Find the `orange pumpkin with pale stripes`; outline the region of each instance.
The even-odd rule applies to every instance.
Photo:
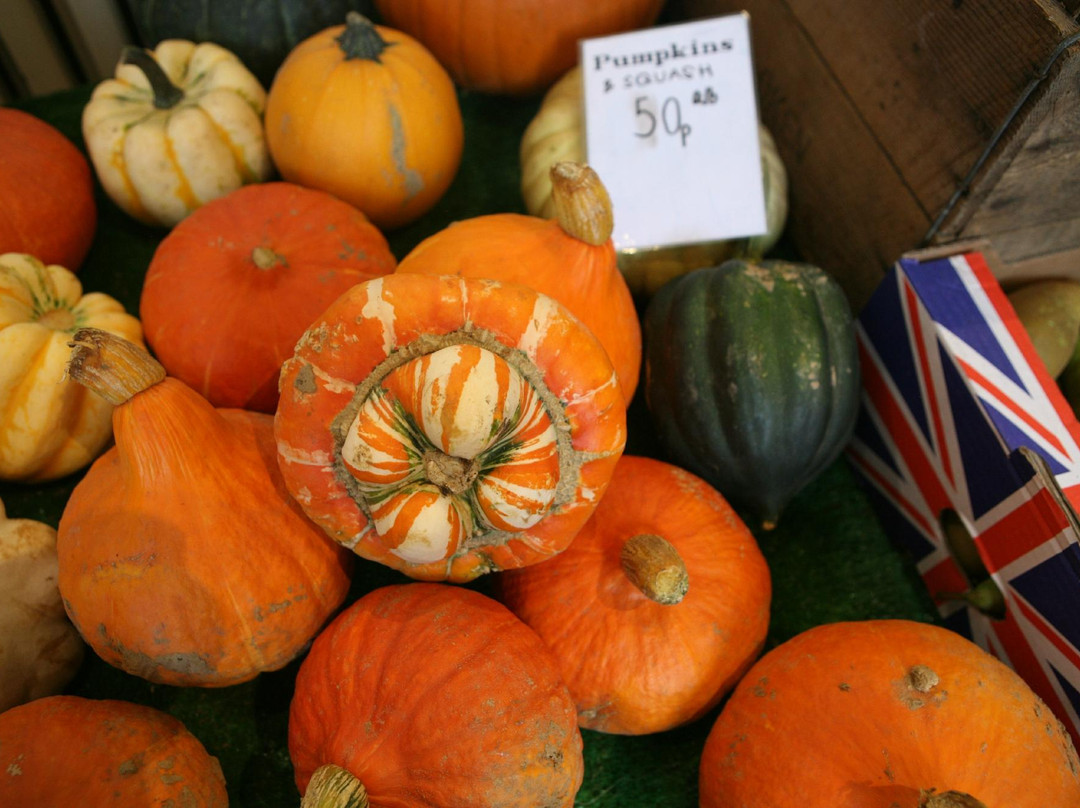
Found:
[[[595,336],[554,299],[521,285],[449,276],[402,274],[367,280],[343,294],[308,330],[283,368],[275,423],[280,463],[288,488],[312,520],[355,553],[424,580],[467,581],[489,571],[527,566],[563,551],[589,517],[606,488],[625,443],[626,415],[621,390],[610,360]]]

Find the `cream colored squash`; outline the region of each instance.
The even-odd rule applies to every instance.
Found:
[[[0,254],[0,479],[29,482],[58,478],[86,466],[111,440],[111,405],[65,377],[70,351],[68,343],[76,327],[95,326],[142,344],[142,328],[138,319],[126,313],[118,301],[102,293],[83,294],[81,283],[72,271],[57,265],[47,265],[25,253]]]
[[[57,584],[58,571],[55,530],[47,524],[33,520],[8,518],[0,500],[0,712],[31,700],[59,693],[76,673],[83,658],[85,646],[80,636],[66,615]]]
[[[236,56],[218,45],[174,39],[162,41],[153,51],[126,48],[113,77],[98,84],[83,111],[82,127],[87,149],[100,182],[111,199],[130,215],[144,223],[171,227],[196,208],[245,184],[267,180],[273,170],[262,123],[267,92]]]
[[[788,212],[788,179],[786,170],[770,131],[763,125],[759,125],[760,146],[764,184],[767,230],[764,234],[748,238],[649,250],[626,250],[618,253],[619,266],[635,296],[648,298],[661,286],[673,278],[700,267],[717,265],[730,257],[760,258],[775,246],[785,226]],[[544,95],[537,113],[525,129],[520,144],[521,191],[525,207],[530,214],[544,218],[555,218],[550,169],[554,163],[562,161],[585,162],[586,154],[582,81],[580,67],[575,67],[562,76]]]

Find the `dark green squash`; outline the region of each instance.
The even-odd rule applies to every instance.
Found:
[[[126,0],[138,36],[142,45],[153,48],[163,39],[176,38],[200,42],[211,41],[233,52],[267,89],[278,68],[293,47],[306,38],[330,26],[343,24],[348,11],[353,10],[367,13],[371,5],[370,0]]]
[[[646,402],[660,442],[672,461],[708,480],[734,504],[750,512],[767,529],[774,526],[787,502],[840,454],[851,435],[859,406],[860,382],[853,316],[843,291],[827,273],[810,264],[768,260],[755,263],[734,259],[717,266],[696,270],[663,286],[649,303],[644,316]]]

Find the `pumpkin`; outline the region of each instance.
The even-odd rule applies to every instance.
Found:
[[[90,247],[96,231],[97,213],[91,167],[83,153],[55,127],[32,114],[8,107],[0,107],[0,204],[0,254],[12,252],[31,254],[46,264],[56,264],[78,271]]]
[[[700,803],[703,808],[763,808],[859,806],[870,808],[988,808],[1007,805],[1016,808],[1080,805],[1080,763],[1066,730],[1017,674],[967,639],[938,626],[899,619],[833,623],[812,628],[767,652],[739,683],[710,731],[700,761]]]
[[[267,180],[273,170],[265,140],[262,118],[266,95],[264,88],[234,54],[214,43],[172,39],[161,42],[151,51],[133,47],[124,48],[114,76],[97,84],[82,114],[82,130],[91,161],[106,194],[127,214],[148,225],[171,227],[198,207],[245,184]]]
[[[298,789],[312,800],[309,782],[320,766],[334,765],[361,781],[372,806],[505,808],[512,806],[571,806],[583,777],[582,743],[572,701],[549,653],[537,636],[495,600],[469,589],[445,584],[414,582],[377,588],[353,603],[318,637],[300,667],[289,712],[288,743]]]
[[[554,299],[521,285],[453,276],[397,273],[356,285],[333,303],[302,337],[293,356],[284,363],[275,426],[281,467],[288,488],[314,522],[358,554],[424,580],[467,581],[487,572],[539,562],[565,549],[601,498],[626,441],[626,412],[615,371],[597,338]]]
[[[771,133],[763,124],[759,124],[759,138],[766,210],[766,233],[739,239],[647,249],[619,249],[618,255],[619,266],[635,296],[646,300],[669,280],[698,268],[716,265],[732,257],[760,259],[776,245],[785,227],[788,210],[788,179],[786,169]],[[555,216],[555,204],[550,169],[557,161],[586,161],[583,88],[580,67],[576,66],[563,75],[546,93],[536,114],[522,134],[519,150],[522,196],[527,213],[545,218]]]
[[[616,368],[627,406],[631,402],[638,383],[642,354],[640,323],[633,298],[617,266],[611,238],[613,223],[610,197],[596,173],[586,165],[562,162],[551,167],[556,218],[549,221],[514,213],[497,213],[458,221],[420,242],[402,261],[397,271],[481,277],[524,284],[560,301],[599,338]]]
[[[51,526],[37,520],[9,518],[0,500],[0,646],[0,712],[31,700],[58,693],[75,676],[83,657],[85,646],[64,612],[57,585],[56,530]]]
[[[218,407],[238,407],[272,413],[276,407],[279,369],[306,328],[337,296],[356,283],[394,271],[396,262],[383,235],[356,208],[326,193],[279,181],[245,186],[198,209],[178,225],[159,243],[146,274],[139,307],[147,342],[169,374],[183,381]]]
[[[125,701],[60,695],[44,698],[0,713],[0,804],[11,806],[114,806],[118,808],[145,808],[149,806],[183,806],[187,808],[226,808],[229,804],[220,763],[178,719],[154,708]]]
[[[729,692],[763,648],[768,626],[771,589],[769,570],[751,532],[717,491],[699,478],[669,463],[640,456],[622,455],[603,500],[567,550],[543,564],[501,573],[497,580],[499,598],[543,639],[551,650],[576,705],[580,727],[602,732],[635,735],[665,731],[699,718]]]
[[[651,300],[645,312],[645,399],[662,448],[673,462],[705,478],[734,504],[749,511],[767,530],[774,526],[788,502],[840,455],[851,435],[859,409],[860,382],[854,323],[850,307],[837,281],[812,264],[767,260],[756,263],[733,259],[717,267],[699,269],[668,283]]]
[[[260,0],[170,0],[166,3],[149,0],[126,0],[133,24],[143,44],[152,46],[165,39],[184,39],[200,42],[211,41],[233,52],[264,86],[268,86],[289,51],[305,38],[342,19],[349,10],[359,10],[367,4],[364,0],[276,0],[272,5]]]
[[[104,449],[111,437],[111,406],[66,378],[67,342],[78,327],[88,326],[110,331],[132,341],[142,341],[140,321],[125,312],[120,302],[100,292],[84,293],[77,275],[58,265],[46,265],[29,254],[13,253],[0,255],[0,414],[0,479],[33,483],[62,477],[86,466]]]
[[[345,597],[349,584],[349,556],[309,522],[285,490],[275,463],[271,415],[214,407],[181,381],[165,376],[163,368],[141,348],[100,331],[82,330],[75,333],[69,369],[71,378],[112,402],[116,445],[95,462],[73,490],[62,513],[58,531],[59,588],[68,614],[90,646],[109,664],[153,682],[182,686],[225,686],[249,680],[261,672],[280,668],[299,655]]]
[[[543,91],[577,62],[579,40],[647,27],[657,19],[664,0],[600,0],[584,3],[574,0],[472,0],[451,4],[434,0],[376,0],[375,5],[386,22],[416,37],[447,67],[457,83],[468,89],[497,94],[528,95]]]
[[[305,40],[290,52],[269,89],[265,120],[268,145],[281,177],[298,184],[324,190],[358,207],[379,229],[402,227],[427,211],[442,197],[454,179],[462,157],[464,129],[456,91],[446,71],[422,45],[399,31],[374,24],[359,14],[350,11],[345,25],[332,26]]]

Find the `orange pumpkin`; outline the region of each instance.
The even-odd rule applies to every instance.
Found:
[[[373,25],[356,12],[350,12],[345,25],[331,27],[298,44],[279,68],[268,95],[264,127],[271,156],[283,178],[298,184],[327,191],[359,208],[377,226],[384,229],[402,226],[421,216],[441,198],[453,180],[461,160],[464,132],[458,98],[451,78],[430,53],[414,39],[394,29]]]
[[[326,193],[283,182],[248,185],[196,209],[161,241],[149,266],[142,291],[140,313],[148,343],[169,374],[193,387],[214,405],[273,412],[277,404],[279,370],[305,329],[336,297],[356,283],[394,271],[396,262],[383,235],[354,207]]]
[[[512,213],[490,214],[456,222],[419,243],[401,262],[397,271],[433,274],[451,274],[525,284],[558,300],[587,325],[603,344],[618,374],[625,402],[629,405],[638,384],[642,355],[642,339],[639,318],[628,286],[617,265],[615,250],[611,238],[613,219],[610,197],[595,171],[582,164],[565,162],[554,165],[551,170],[556,219],[548,220]]]
[[[88,161],[81,151],[55,127],[31,114],[12,108],[0,106],[0,253],[23,253],[32,255],[47,265],[60,265],[77,273],[89,249],[96,231],[97,215],[92,172]]]
[[[376,6],[386,23],[410,34],[426,45],[447,68],[459,84],[469,89],[498,94],[525,95],[543,91],[577,62],[579,40],[646,27],[655,21],[663,5],[663,0],[469,0],[451,3],[440,0],[376,0]]]
[[[499,575],[499,598],[543,639],[553,653],[576,704],[580,726],[591,730],[634,735],[664,731],[700,717],[730,690],[761,651],[768,627],[771,588],[768,568],[752,534],[720,494],[701,479],[673,465],[644,457],[623,455],[600,505],[566,551],[545,563]]]
[[[868,808],[1042,808],[1080,805],[1080,761],[1064,727],[1015,672],[968,640],[944,628],[905,620],[869,620],[816,626],[771,650],[754,665],[733,692],[708,736],[700,764],[700,803],[703,808],[765,808],[858,806]]]
[[[546,648],[534,634],[499,603],[470,589],[434,583],[411,583],[375,589],[351,605],[317,638],[298,672],[289,718],[289,747],[298,788],[310,800],[309,780],[320,767],[333,763],[361,781],[373,806],[508,808],[512,806],[571,806],[583,779],[582,741],[576,724],[573,703]]]
[[[563,551],[590,515],[603,494],[625,442],[626,414],[618,381],[605,351],[595,337],[558,302],[525,286],[448,275],[394,274],[353,286],[314,322],[284,365],[275,426],[282,470],[290,492],[328,534],[360,555],[422,579],[464,581],[493,570],[526,566]]]
[[[115,808],[146,808],[150,806],[189,806],[193,808],[228,808],[228,798],[220,764],[177,718],[150,707],[117,700],[98,700],[57,694],[0,712],[0,804],[7,806],[108,806]]]
[[[350,556],[307,520],[285,490],[275,460],[271,416],[242,410],[218,410],[176,378],[166,378],[160,365],[139,347],[98,330],[76,331],[69,373],[74,380],[113,402],[114,447],[95,462],[74,489],[62,513],[58,531],[59,589],[69,615],[87,643],[108,663],[150,681],[179,686],[226,686],[251,679],[261,672],[280,668],[299,655],[347,595]]]

